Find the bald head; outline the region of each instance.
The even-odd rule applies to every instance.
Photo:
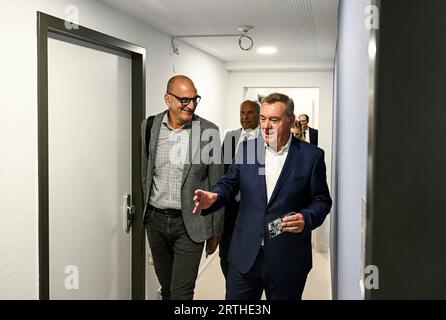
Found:
[[[240,120],[242,127],[244,130],[248,130],[248,129],[252,130],[258,127],[259,123],[259,120],[260,106],[256,101],[246,100],[241,103],[240,108]]]
[[[192,80],[186,76],[182,75],[176,75],[168,81],[166,92],[164,96],[164,100],[169,109],[168,116],[169,124],[173,128],[180,128],[187,122],[192,120],[199,98],[194,84]],[[186,104],[182,101],[186,100]]]
[[[242,102],[240,106],[241,108],[248,107],[253,109],[258,115],[260,112],[260,105],[255,101],[250,100],[246,100]]]
[[[184,75],[176,75],[169,79],[168,83],[167,84],[166,92],[171,92],[175,90],[175,88],[182,86],[193,87],[195,90],[195,86],[192,80],[188,77]]]

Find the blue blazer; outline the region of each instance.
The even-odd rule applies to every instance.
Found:
[[[308,127],[310,136],[310,143],[316,146],[318,146],[318,130],[310,127]]]
[[[329,212],[332,204],[326,180],[326,167],[324,161],[324,151],[304,141],[299,140],[293,137],[290,146],[286,160],[269,202],[267,202],[267,197],[264,171],[265,157],[265,146],[262,138],[243,142],[243,147],[238,149],[234,162],[226,173],[210,191],[218,193],[218,197],[210,211],[219,209],[240,191],[240,207],[230,245],[228,260],[239,272],[244,273],[248,272],[254,263],[264,239],[264,255],[270,275],[277,281],[285,281],[306,276],[312,267],[311,231],[321,225]],[[285,232],[270,240],[266,228],[266,223],[290,211],[303,213],[305,224],[304,231],[298,234]]]

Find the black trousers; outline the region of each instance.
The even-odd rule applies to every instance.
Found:
[[[152,211],[145,214],[151,215],[146,219],[145,224],[149,244],[152,254],[156,274],[161,285],[161,295],[163,300],[192,300],[193,298],[196,279],[203,250],[204,242],[196,243],[191,240],[186,231],[182,217],[170,217],[163,214]]]
[[[229,264],[227,259],[228,257],[228,253],[232,234],[232,230],[228,231],[230,232],[224,231],[224,232],[221,237],[221,240],[219,246],[219,250],[220,264],[222,272],[226,280],[227,278],[228,270],[228,266]]]
[[[219,246],[220,265],[225,278],[227,280],[228,268],[228,263],[227,259],[231,240],[236,220],[239,209],[239,203],[234,199],[226,204],[225,208],[224,225],[224,229]]]
[[[226,285],[226,300],[260,300],[264,289],[265,290],[266,300],[301,300],[307,277],[295,278],[291,277],[285,281],[278,281],[264,263],[264,250],[260,249],[259,253],[251,270],[244,274],[238,272],[229,262],[228,275]]]

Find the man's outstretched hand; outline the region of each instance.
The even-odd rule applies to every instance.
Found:
[[[195,192],[194,198],[193,198],[195,206],[192,212],[195,213],[199,212],[203,209],[206,209],[210,207],[217,199],[217,193],[208,192],[200,189],[197,189]]]

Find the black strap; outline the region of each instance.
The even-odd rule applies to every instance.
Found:
[[[151,129],[153,124],[154,118],[156,116],[151,116],[149,117],[148,117],[146,126],[145,139],[146,145],[145,143],[146,151],[145,149],[147,157],[148,157],[149,153],[150,140],[151,136]]]

